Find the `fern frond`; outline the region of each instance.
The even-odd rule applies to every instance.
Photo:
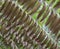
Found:
[[[59,28],[60,24],[59,26],[60,22],[59,24],[60,18],[57,17],[59,16],[55,13],[54,12],[53,10],[49,9],[50,7],[49,6],[47,7],[48,6],[44,3],[43,2],[43,6],[41,10],[40,9],[38,15],[35,20],[32,18],[32,14],[33,14],[39,9],[42,4],[42,3],[36,0],[31,0],[30,2],[27,0],[18,0],[20,1],[20,5],[18,4],[14,1],[9,0],[5,0],[3,4],[0,8],[0,13],[2,13],[0,16],[0,21],[1,25],[0,23],[1,26],[0,31],[5,43],[7,44],[5,45],[8,45],[12,47],[11,43],[12,45],[12,43],[16,45],[15,48],[16,46],[19,47],[22,45],[24,48],[31,49],[29,48],[33,46],[34,48],[35,49],[36,46],[40,46],[40,45],[45,48],[54,49],[58,49],[59,47],[58,43],[51,37],[47,34],[47,33],[38,23],[38,21],[42,22],[50,12],[51,10],[51,13],[48,18],[48,21],[46,21],[46,24],[43,24],[49,27],[49,28],[53,33],[54,31],[54,33],[59,31]],[[26,45],[24,45],[24,42],[28,44]],[[38,18],[42,17],[42,19],[41,20]],[[21,5],[23,5],[23,8],[21,8]],[[37,4],[35,7],[34,5],[37,3]],[[15,49],[20,49],[18,48],[17,48]],[[43,14],[43,18],[42,16]],[[49,26],[47,25],[51,25]],[[54,20],[51,20],[52,19]]]
[[[60,3],[60,1],[59,0],[58,1],[57,0],[54,0],[53,1],[51,0],[49,4],[46,1],[43,0],[42,2],[37,0],[36,0],[36,2],[33,0],[28,1],[28,0],[24,0],[22,1],[22,0],[18,0],[19,4],[22,6],[24,6],[22,7],[24,9],[26,8],[26,10],[25,10],[30,16],[31,14],[29,14],[31,10],[31,13],[35,14],[34,13],[37,13],[38,10],[38,16],[37,15],[35,20],[37,19],[38,21],[40,21],[40,22],[45,22],[45,20],[46,20],[46,23],[45,24],[46,26],[48,26],[49,30],[51,30],[54,34],[58,34],[59,31],[60,29],[59,29],[60,27],[59,27],[60,25],[59,24],[60,22],[59,21],[60,21],[60,17],[59,17],[60,15],[56,13],[56,11],[55,10],[58,9],[58,8],[60,4],[59,3]],[[36,3],[34,5],[32,5],[32,3],[30,3],[30,2]],[[32,5],[33,6],[33,8],[31,8],[31,6],[29,6],[29,5]],[[42,6],[42,9],[40,9],[41,8],[41,5],[44,5]],[[33,12],[32,9],[35,11]],[[28,5],[25,5],[25,3]],[[27,7],[30,7],[27,9]],[[37,5],[39,6],[37,7]],[[29,8],[30,10],[28,10]],[[26,7],[24,8],[24,7]],[[35,8],[37,8],[35,9]],[[43,17],[41,18],[41,17]],[[26,2],[25,2],[26,1]],[[34,2],[33,1],[34,1]],[[20,3],[21,3],[21,4]],[[29,3],[29,4],[28,3]],[[36,5],[36,6],[35,6]],[[35,7],[35,8],[34,7]],[[31,8],[31,9],[30,8]],[[28,11],[27,10],[28,10]],[[47,18],[48,18],[48,19]],[[47,20],[46,19],[47,19]]]

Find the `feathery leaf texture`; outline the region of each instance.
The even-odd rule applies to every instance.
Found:
[[[60,34],[59,35],[60,31],[59,33],[60,29],[60,16],[59,18],[60,14],[55,11],[60,8],[60,1],[58,0],[59,1],[54,0],[50,0],[52,1],[48,4],[46,1],[47,0],[15,0],[17,1],[13,0],[3,0],[2,3],[2,5],[0,5],[0,36],[2,39],[2,41],[6,47],[6,49],[8,49],[7,46],[9,47],[10,45],[10,49],[20,49],[22,46],[22,49],[48,49],[46,48],[51,49],[60,49],[58,42],[59,42]],[[33,16],[36,12],[37,14],[36,18],[33,17]],[[51,34],[52,34],[54,35],[55,33],[55,37],[53,38]],[[48,31],[45,29],[48,28]],[[42,27],[41,25],[42,23]],[[57,42],[56,40],[57,38]],[[57,4],[54,4],[55,3]]]

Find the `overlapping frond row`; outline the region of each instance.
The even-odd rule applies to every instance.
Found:
[[[60,29],[60,16],[59,18],[60,15],[56,13],[55,8],[59,8],[58,7],[60,8],[60,1],[58,0],[58,1],[53,8],[52,6],[56,1],[57,0],[53,0],[49,3],[51,4],[48,4],[44,1],[46,0],[42,0],[45,2],[43,2],[40,0],[41,1],[35,0],[29,0],[31,1],[27,0],[18,0],[19,3],[26,12],[28,12],[29,15],[36,13],[38,10],[38,15],[36,17],[37,20],[41,22],[45,21],[46,18],[48,18],[45,24],[47,27],[48,25],[48,27],[53,33],[58,34],[58,33]],[[41,6],[42,6],[42,7],[41,8]],[[41,19],[41,17],[42,17],[42,18]]]
[[[47,35],[45,30],[43,30],[43,28],[39,26],[38,21],[42,22],[43,21],[44,21],[46,17],[48,17],[48,20],[45,24],[46,26],[50,24],[49,29],[51,29],[52,32],[58,32],[59,30],[59,28],[60,24],[59,26],[60,21],[59,23],[60,18],[57,17],[59,16],[55,13],[53,13],[55,12],[48,7],[50,6],[46,7],[48,6],[44,3],[44,4],[36,0],[30,0],[32,1],[26,0],[19,0],[20,4],[21,5],[17,4],[16,3],[16,2],[9,0],[5,0],[3,4],[0,8],[0,14],[1,12],[0,19],[0,26],[1,24],[0,32],[2,33],[0,33],[4,39],[4,41],[6,44],[11,46],[12,42],[14,42],[18,48],[19,46],[17,45],[23,45],[25,49],[25,47],[28,49],[33,46],[35,49],[35,47],[40,45],[44,47],[44,48],[57,49],[58,47],[58,46],[57,42],[52,39],[52,38]],[[38,14],[38,15],[35,20],[32,18],[32,14],[33,14],[38,11],[39,11]],[[42,5],[43,5],[41,9],[39,10],[38,10],[41,6]],[[23,5],[23,6],[21,9],[20,6]],[[50,13],[49,18],[48,16],[49,12]],[[24,42],[28,44],[24,45]],[[39,18],[42,17],[41,19]],[[56,26],[55,28],[53,27]],[[42,16],[43,14],[43,18]],[[36,21],[37,19],[37,23]]]
[[[2,29],[1,30],[2,35],[6,41],[4,41],[11,44],[12,41],[11,41],[12,36],[11,35],[16,36],[14,37],[15,39],[13,39],[16,42],[18,41],[19,42],[19,44],[21,43],[20,39],[21,40],[22,36],[24,36],[26,38],[24,39],[26,42],[28,41],[27,45],[29,43],[33,41],[28,38],[28,36],[27,37],[24,29],[22,29],[21,25],[19,28],[18,25],[23,24],[21,23],[22,21],[20,21],[20,18],[23,19],[23,17],[25,16],[23,11],[23,12],[17,8],[18,6],[16,7],[16,5],[14,3],[12,3],[12,1],[9,2],[7,1],[3,4],[3,7],[0,9],[1,12],[3,12],[3,14],[1,16],[0,19],[2,20],[1,25],[3,25]],[[15,32],[18,32],[17,35],[14,35],[15,34]],[[14,16],[18,16],[14,18]],[[14,20],[13,21],[11,21],[14,18]],[[8,28],[8,30],[6,30],[6,28]],[[11,30],[12,30],[12,34],[11,34]],[[16,12],[18,10],[18,13]],[[33,45],[33,43],[30,44]],[[11,6],[11,8],[9,6]],[[8,18],[10,19],[8,20]],[[11,22],[13,22],[12,24]],[[15,25],[15,23],[17,24]],[[6,27],[5,25],[7,25]],[[19,29],[21,27],[21,29]],[[14,30],[12,30],[13,28]],[[8,10],[7,10],[8,7]],[[20,16],[23,16],[23,17]],[[14,8],[12,9],[12,8]],[[13,9],[15,9],[13,10]],[[7,11],[5,12],[5,11]],[[13,12],[11,13],[11,12]],[[8,13],[10,13],[8,14]],[[21,15],[21,14],[23,14]],[[11,18],[13,18],[11,19]],[[19,21],[17,22],[17,21]],[[11,26],[11,25],[13,25]],[[4,30],[2,31],[2,30]],[[20,30],[18,31],[18,30]],[[26,40],[28,40],[26,41]],[[22,42],[23,43],[23,41]],[[11,15],[12,14],[12,15]],[[16,15],[17,14],[17,15]],[[4,19],[3,18],[4,18]],[[10,20],[10,21],[9,20]],[[27,20],[26,20],[27,21]],[[24,23],[24,22],[23,22]],[[7,24],[6,23],[7,23]],[[16,28],[15,27],[16,27]],[[4,29],[5,28],[5,29]],[[15,29],[14,28],[15,28]],[[18,39],[17,39],[18,38]],[[20,42],[19,42],[20,41]],[[29,45],[28,46],[29,46]]]

